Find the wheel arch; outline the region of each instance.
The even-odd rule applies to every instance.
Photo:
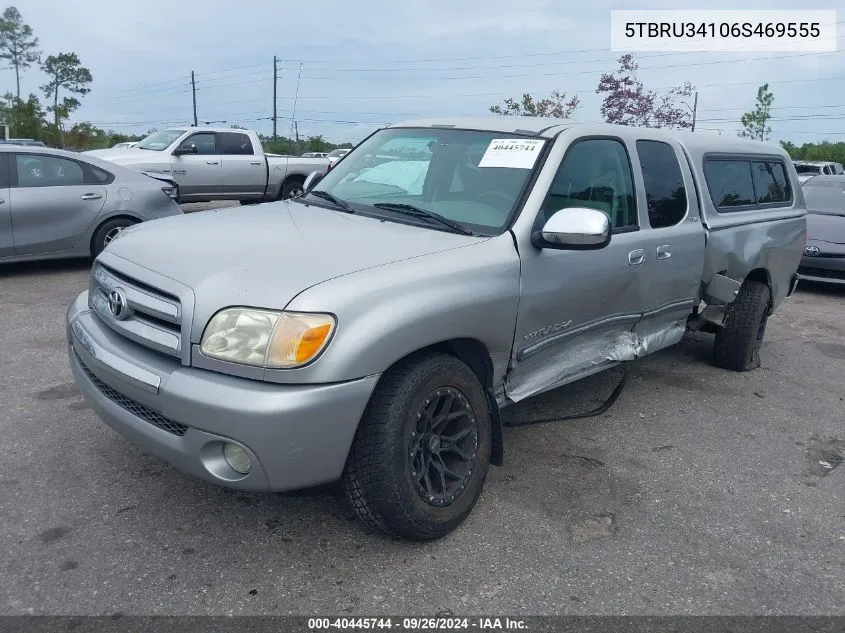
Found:
[[[770,314],[773,308],[774,291],[771,272],[767,268],[759,267],[750,271],[745,277],[744,281],[756,281],[764,284],[768,287],[770,296],[768,304],[767,313]]]
[[[136,215],[130,212],[122,211],[122,212],[102,218],[98,218],[90,232],[88,242],[89,254],[93,256],[94,248],[94,239],[102,226],[108,222],[119,219],[124,219],[132,221],[134,223],[139,223],[143,221]]]
[[[503,426],[499,407],[494,394],[493,375],[493,362],[488,350],[484,343],[475,338],[454,338],[437,342],[411,352],[398,359],[389,366],[384,373],[388,372],[399,364],[418,358],[437,353],[444,353],[455,357],[467,365],[479,380],[485,393],[490,414],[492,440],[490,462],[493,466],[501,466],[504,460],[504,449]]]

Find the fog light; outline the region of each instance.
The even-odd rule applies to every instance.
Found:
[[[237,472],[245,475],[249,473],[251,468],[251,461],[249,456],[243,449],[236,445],[229,443],[225,443],[223,451],[224,457],[228,465]]]

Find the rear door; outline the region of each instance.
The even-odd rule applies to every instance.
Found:
[[[0,152],[0,257],[13,256],[15,252],[12,232],[11,215],[10,194],[8,174],[8,158],[10,154],[6,152]]]
[[[221,155],[222,166],[221,177],[222,188],[221,192],[224,197],[237,199],[264,196],[267,179],[267,163],[262,155],[257,154],[249,135],[235,131],[216,133],[218,149]]]
[[[196,154],[171,155],[172,176],[179,186],[179,195],[182,200],[217,198],[221,192],[221,158],[217,146],[215,132],[198,132],[185,138],[178,147],[185,148],[196,147]]]
[[[107,188],[94,175],[89,165],[66,157],[28,152],[11,155],[9,200],[16,255],[59,252],[69,250],[83,238],[99,214],[106,200]]]
[[[700,219],[700,212],[690,169],[679,146],[669,141],[641,138],[635,141],[635,175],[642,184],[636,188],[640,197],[639,208],[647,212],[640,215],[643,226],[640,237],[645,256],[640,279],[642,296],[643,316],[637,329],[641,344],[647,353],[675,344],[682,338],[686,328],[686,321],[698,299],[705,258],[705,232]]]

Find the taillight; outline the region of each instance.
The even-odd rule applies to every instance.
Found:
[[[178,197],[178,187],[174,186],[165,186],[167,187],[162,187],[162,191],[170,198],[176,200]]]

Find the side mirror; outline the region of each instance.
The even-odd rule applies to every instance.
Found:
[[[304,182],[303,187],[303,192],[306,193],[320,182],[326,174],[327,172],[322,170],[318,170],[313,172],[308,176]]]
[[[596,209],[577,207],[561,209],[549,218],[541,229],[532,235],[532,241],[538,248],[548,248],[562,250],[591,250],[603,248],[609,244],[611,237],[611,230],[609,218],[606,214]]]
[[[196,145],[192,144],[189,146],[180,146],[174,151],[174,155],[198,154],[198,151]]]

